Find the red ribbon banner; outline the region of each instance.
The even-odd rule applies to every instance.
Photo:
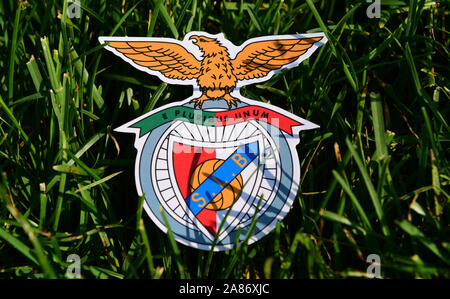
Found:
[[[257,106],[246,106],[240,108],[228,111],[220,112],[216,112],[216,125],[221,126],[239,123],[247,120],[252,119],[263,121],[275,126],[289,134],[292,135],[292,127],[302,125],[301,123],[277,112],[263,107]]]

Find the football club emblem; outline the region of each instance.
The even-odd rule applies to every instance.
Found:
[[[221,34],[214,35],[203,32],[189,32],[182,41],[166,38],[114,37],[100,37],[99,42],[106,44],[105,48],[140,70],[156,76],[166,83],[193,86],[193,95],[187,99],[160,107],[125,124],[114,130],[136,135],[135,144],[137,155],[135,166],[135,178],[138,195],[145,195],[144,208],[154,223],[163,231],[167,233],[166,220],[177,241],[195,248],[206,250],[227,250],[242,242],[251,228],[251,236],[248,242],[253,243],[269,233],[288,212],[296,196],[300,179],[300,165],[296,148],[301,130],[313,129],[319,126],[277,107],[242,97],[239,90],[242,86],[266,81],[282,69],[295,67],[328,41],[323,33],[258,37],[247,41],[240,46],[235,46]]]

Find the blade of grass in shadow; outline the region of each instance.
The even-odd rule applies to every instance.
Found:
[[[153,94],[147,105],[145,107],[142,113],[146,113],[152,110],[164,92],[167,86],[167,84],[163,82]]]
[[[174,236],[164,212],[163,208],[160,205],[160,212],[164,221],[165,225],[167,229],[167,235],[169,239],[169,242],[171,246],[177,266],[181,280],[182,279],[190,278],[188,274],[185,270],[185,268],[182,262],[182,260],[181,253],[177,244],[175,240]]]
[[[262,27],[262,25],[259,19],[250,6],[247,6],[246,9],[250,17],[251,22],[256,28],[258,32],[262,32],[264,31]]]
[[[336,188],[337,184],[338,183],[336,178],[334,177],[333,177],[324,199],[323,200],[318,211],[325,209]],[[346,168],[351,159],[352,155],[350,151],[347,151],[342,161],[339,165],[336,171],[340,173]],[[314,218],[315,222],[316,221],[321,217],[318,213]]]
[[[40,92],[43,79],[41,73],[40,73],[38,65],[34,56],[32,55],[30,59],[26,64],[37,92]]]
[[[191,4],[193,0],[186,0],[181,10],[181,12],[177,19],[176,24],[175,22],[175,27],[178,29],[183,21],[185,13],[188,11],[188,8]]]
[[[39,227],[42,230],[45,224],[47,207],[47,202],[46,185],[45,183],[41,183],[39,186],[40,190],[40,208]]]
[[[147,37],[152,37],[156,23],[158,19],[160,8],[162,6],[158,5],[155,5],[154,9],[149,17],[150,18],[151,18],[148,26],[147,33]]]
[[[109,36],[114,36],[114,35],[119,28],[125,21],[127,18],[135,9],[143,0],[140,0],[126,12],[115,26],[110,33]]]
[[[0,188],[0,198],[6,206],[6,207],[11,214],[17,221],[20,225],[32,244],[37,257],[38,262],[47,278],[55,278],[57,277],[48,259],[47,258],[47,254],[44,250],[35,232],[27,219],[22,215],[9,197],[5,186],[8,186],[6,175],[6,173],[2,173],[2,178]],[[21,246],[21,244],[17,242],[13,239],[9,238],[9,240],[15,242],[12,244]],[[26,248],[22,248],[21,252],[28,256]]]
[[[82,1],[78,1],[77,3],[80,7],[91,15],[95,18],[100,22],[103,24],[105,24],[105,20],[98,14],[92,9],[91,9]]]
[[[361,159],[354,146],[347,137],[346,139],[346,143],[359,169],[362,176],[368,192],[372,201],[376,213],[380,222],[383,233],[386,237],[390,235],[390,231],[385,219],[383,210],[379,199],[376,191],[373,185],[370,177],[366,168],[366,167]]]
[[[385,120],[382,106],[383,104],[381,99],[380,94],[371,92],[369,96],[370,98],[372,114],[372,118],[374,131],[376,147],[376,160],[378,164],[378,173],[379,179],[377,189],[377,193],[380,199],[383,199],[386,192],[385,188],[384,188],[386,180],[390,159],[386,142]]]
[[[342,224],[348,226],[358,229],[361,233],[366,234],[366,233],[365,229],[354,222],[351,221],[346,217],[330,211],[326,211],[322,210],[321,213],[322,217],[323,217],[328,220]]]
[[[372,115],[375,137],[377,157],[378,161],[382,160],[387,159],[388,155],[387,145],[386,144],[385,131],[383,111],[382,102],[380,96],[380,94],[371,92],[370,96]]]
[[[13,86],[14,82],[14,67],[16,58],[17,40],[18,36],[18,32],[21,27],[19,24],[21,16],[22,8],[23,3],[19,2],[16,6],[16,12],[14,22],[13,31],[10,50],[9,57],[9,61],[8,84],[8,102],[12,101],[14,88]]]
[[[435,115],[445,127],[447,131],[450,131],[450,128],[445,119],[442,115],[437,108],[435,104],[430,98],[426,91],[424,91],[418,75],[414,60],[409,43],[408,41],[404,48],[404,53],[410,70],[414,85],[418,95],[429,107]]]
[[[332,31],[331,34],[333,35],[343,31],[344,28],[347,23],[347,21],[355,12],[362,4],[363,3],[358,3],[350,9],[340,20]],[[321,60],[322,54],[323,56],[325,52],[326,54],[325,47],[321,47],[312,67],[311,66],[309,74],[311,77],[313,73]],[[330,52],[327,56],[332,54]]]
[[[96,173],[98,172],[92,169],[79,159],[72,153],[68,150],[65,150],[65,151],[68,155],[74,162],[78,164],[78,166],[82,169],[88,174],[93,177],[96,181],[103,179]]]
[[[360,204],[356,196],[351,189],[351,188],[345,180],[340,175],[336,170],[332,171],[334,177],[341,186],[342,188],[347,194],[351,200],[353,205],[357,212],[365,227],[370,230],[373,230],[369,220],[364,210]]]
[[[179,38],[179,34],[177,29],[174,23],[165,6],[162,5],[163,1],[162,0],[158,1],[159,0],[153,0],[153,2],[155,6],[159,6],[159,12],[161,15],[161,16],[173,35],[175,39],[178,39]]]
[[[300,231],[298,231],[295,235],[293,240],[290,245],[289,252],[286,258],[281,265],[280,278],[291,278],[289,274],[289,270],[291,269],[293,262],[292,262],[296,252],[297,252],[298,243],[299,243],[301,239],[305,238],[304,233]]]
[[[87,231],[82,234],[78,235],[71,235],[67,233],[61,233],[65,235],[62,236],[58,235],[58,241],[61,242],[72,242],[81,239],[85,238],[88,236],[94,235],[108,229],[118,228],[122,228],[124,226],[120,224],[110,224],[112,225],[107,225],[93,228],[93,229]]]
[[[339,43],[329,31],[326,26],[321,17],[314,4],[312,0],[306,0],[306,1],[314,16],[320,27],[323,31],[329,41],[330,46],[333,52],[341,64],[344,72],[348,81],[355,93],[357,93],[359,88],[357,82],[356,75],[355,73],[350,71],[340,52],[336,49],[335,44],[339,46]],[[353,77],[352,74],[353,73]]]
[[[45,98],[43,94],[38,92],[38,93],[33,94],[19,99],[14,101],[10,106],[11,108],[22,104],[37,100]]]
[[[257,220],[256,215],[258,214],[260,206],[263,200],[264,196],[263,195],[265,194],[262,194],[259,199],[255,212],[252,217],[251,223],[247,232],[243,240],[232,256],[231,260],[228,265],[222,278],[226,280],[229,276],[239,258],[242,258],[242,254],[244,246],[248,246],[248,242],[252,235],[253,230],[256,226]]]
[[[55,165],[51,168],[54,170],[58,172],[72,174],[84,176],[88,176],[91,175],[87,172],[81,167],[70,165],[64,164],[60,164],[62,165]]]
[[[102,138],[105,136],[105,131],[103,130],[93,135],[85,144],[74,156],[79,159],[84,153],[85,153],[95,144]],[[70,159],[67,163],[68,166],[74,165],[75,161],[74,159]]]
[[[124,171],[121,171],[114,173],[103,178],[83,187],[76,190],[75,193],[78,193],[82,191],[87,190],[96,186],[102,184],[118,175],[122,173]]]
[[[32,143],[31,142],[28,136],[23,129],[15,117],[13,113],[0,95],[0,106],[17,129],[22,136],[26,144],[30,147],[31,153],[31,157],[34,162],[33,156],[36,155],[36,149]]]
[[[89,74],[88,72],[79,58],[78,54],[76,53],[75,49],[72,48],[69,52],[69,57],[72,62],[76,72],[81,78],[82,84],[87,84],[89,80]],[[103,111],[104,109],[105,102],[96,86],[92,86],[92,88],[93,98],[96,104],[100,111]]]
[[[419,241],[432,252],[444,262],[448,265],[450,265],[450,258],[448,257],[443,253],[441,251],[435,243],[424,235],[424,233],[417,228],[417,227],[405,220],[401,220],[403,221],[396,221],[396,224],[403,230],[413,238],[418,240]]]
[[[192,26],[196,16],[197,6],[197,0],[194,0],[192,4],[192,8],[191,9],[192,14],[188,22],[187,21],[186,32],[190,32],[192,28]]]
[[[30,248],[17,238],[13,236],[10,232],[0,227],[0,238],[1,238],[8,243],[17,250],[30,260],[37,265],[39,265],[39,263],[33,255],[32,252],[31,248]]]
[[[425,106],[421,107],[422,114],[424,118],[425,122],[425,125],[429,140],[435,156],[437,164],[440,164],[440,152],[438,149],[435,138],[434,137],[433,131],[434,131],[432,127],[431,122],[425,107],[423,107]]]
[[[145,256],[147,261],[148,269],[150,273],[150,278],[155,278],[155,273],[156,273],[153,260],[153,257],[147,234],[142,216],[143,204],[145,199],[145,195],[139,197],[137,215],[137,220],[136,218],[137,225],[137,229],[140,233],[140,235],[144,244],[145,252]]]

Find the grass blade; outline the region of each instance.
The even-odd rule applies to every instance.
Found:
[[[94,187],[102,184],[109,180],[122,173],[124,171],[120,171],[115,173],[114,173],[103,178],[83,187],[76,190],[75,193],[80,193],[78,192],[84,191],[90,189]]]
[[[182,262],[181,253],[179,248],[176,242],[172,231],[169,224],[166,216],[164,211],[161,206],[160,208],[160,212],[163,218],[165,225],[167,229],[167,237],[168,235],[170,245],[172,249],[179,273],[181,279],[184,279],[189,278],[187,274],[186,272],[185,274],[185,268]]]
[[[362,161],[353,144],[346,138],[346,143],[359,169],[362,176],[368,192],[372,201],[376,213],[380,222],[383,233],[386,237],[390,235],[390,231],[385,219],[383,210],[377,193],[374,187],[370,177],[367,171],[366,167]]]

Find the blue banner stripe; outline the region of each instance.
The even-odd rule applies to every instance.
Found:
[[[226,159],[221,166],[217,169],[195,190],[191,194],[186,200],[187,205],[194,214],[194,215],[198,215],[214,198],[218,194],[229,185],[229,183],[247,167],[259,154],[258,142],[254,142],[252,143],[241,146]]]

